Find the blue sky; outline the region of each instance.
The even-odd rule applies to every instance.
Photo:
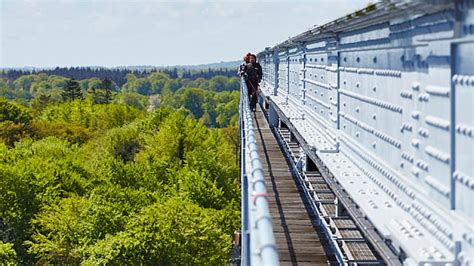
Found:
[[[219,1],[191,0],[183,1],[121,0],[0,0],[0,67],[19,67],[26,66],[41,67],[93,65],[97,66],[158,65],[199,64],[240,59],[244,53],[261,51],[267,46],[272,46],[315,25],[320,25],[366,6],[369,0],[301,0]]]

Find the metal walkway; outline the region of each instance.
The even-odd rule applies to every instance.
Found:
[[[286,158],[278,143],[272,130],[269,126],[262,111],[259,107],[254,118],[254,124],[256,128],[256,135],[259,155],[262,162],[267,190],[270,213],[273,221],[273,226],[274,234],[280,257],[280,261],[281,265],[328,265],[329,261],[325,242],[318,234],[314,222],[317,219],[312,212],[304,196],[302,186],[296,182]]]
[[[327,179],[320,171],[325,166],[316,166],[307,156],[304,145],[291,130],[291,122],[284,120],[275,121],[275,113],[268,109],[268,105],[262,102],[255,113],[250,112],[246,85],[242,81],[240,110],[241,126],[241,142],[242,227],[241,265],[382,265],[386,265],[372,245],[367,241],[361,228],[368,229],[365,225],[357,225],[339,202]],[[389,260],[391,265],[399,265],[398,261]]]

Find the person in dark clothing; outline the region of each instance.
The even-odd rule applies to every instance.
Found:
[[[243,76],[245,68],[245,65],[250,62],[250,59],[251,53],[247,53],[243,58],[244,62],[239,66],[238,75]]]
[[[261,65],[256,61],[256,55],[251,54],[249,58],[249,62],[245,64],[242,74],[245,79],[247,87],[251,110],[255,112],[258,98],[258,86],[262,79],[263,74]]]

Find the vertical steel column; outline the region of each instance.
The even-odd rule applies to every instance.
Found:
[[[290,92],[289,90],[290,84],[290,73],[289,75],[290,69],[289,53],[289,49],[286,49],[286,96],[285,103],[288,104],[288,100]]]
[[[300,82],[302,87],[301,89],[302,93],[301,97],[302,103],[304,106],[306,102],[306,82],[304,81],[306,78],[306,47],[304,46],[302,46],[302,53],[303,51],[302,58],[302,69],[301,67],[302,75]]]
[[[278,53],[275,51],[273,51],[272,54],[273,59],[272,61],[274,68],[274,88],[273,95],[276,96],[277,96],[278,91],[277,89],[279,86],[279,60]]]

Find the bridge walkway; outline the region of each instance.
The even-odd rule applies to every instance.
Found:
[[[278,143],[272,130],[269,126],[262,111],[258,108],[254,118],[254,124],[256,127],[257,144],[259,148],[259,153],[263,166],[269,204],[270,212],[273,222],[274,233],[280,256],[280,261],[281,265],[326,265],[331,264],[331,260],[327,250],[327,242],[318,233],[317,227],[313,224],[316,218],[312,212],[303,194],[303,189],[295,180],[290,170],[290,167]]]

